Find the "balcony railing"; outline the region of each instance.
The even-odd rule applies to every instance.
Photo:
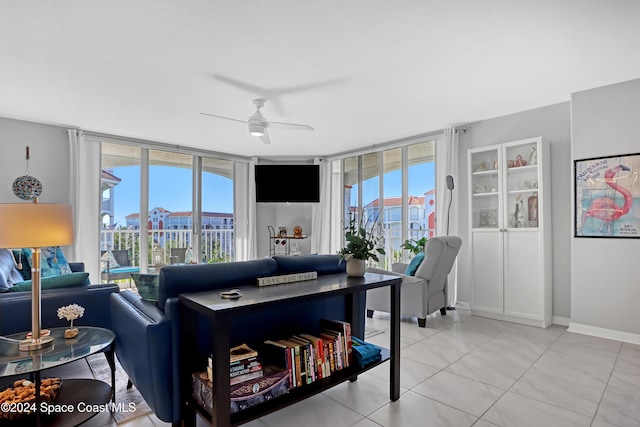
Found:
[[[234,229],[202,229],[201,234],[201,263],[234,261],[235,257],[234,246]],[[129,252],[132,266],[139,266],[139,252],[140,230],[116,229],[118,230],[102,229],[100,233],[100,250],[128,250]],[[148,264],[151,263],[152,250],[156,244],[164,249],[168,263],[172,248],[188,248],[192,246],[192,231],[187,229],[180,230],[172,229],[155,229],[148,232],[149,256]],[[194,251],[194,261],[197,261],[196,251]]]
[[[402,229],[383,229],[384,237],[384,247],[386,255],[380,261],[380,267],[385,269],[390,270],[393,263],[402,262],[403,249],[400,246],[405,242],[402,238]],[[426,229],[408,229],[408,238],[416,241],[425,236],[434,236],[434,230]],[[414,255],[410,254],[411,258]]]

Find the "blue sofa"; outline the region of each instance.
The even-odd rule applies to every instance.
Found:
[[[119,292],[119,287],[114,284],[93,284],[86,286],[41,290],[41,324],[43,328],[64,327],[70,325],[66,319],[59,319],[57,315],[57,308],[75,303],[85,308],[84,316],[74,321],[74,325],[96,326],[112,329],[111,312],[109,303],[111,294]],[[0,293],[0,335],[7,335],[31,330],[31,291]],[[69,263],[72,272],[84,272],[84,263]]]
[[[167,266],[161,269],[159,275],[159,299],[157,304],[143,300],[133,292],[125,291],[111,296],[113,326],[116,336],[116,354],[123,368],[158,418],[166,422],[179,423],[182,419],[181,396],[181,376],[180,367],[181,352],[195,352],[197,360],[203,360],[202,370],[206,365],[206,358],[211,352],[211,338],[213,331],[207,318],[197,318],[195,323],[198,346],[193,349],[180,349],[180,311],[179,294],[231,288],[246,285],[256,285],[258,278],[300,272],[316,271],[318,275],[345,273],[345,263],[340,263],[337,255],[316,255],[312,256],[279,256],[251,261],[209,264]],[[318,318],[324,316],[343,317],[346,309],[344,298],[337,297],[315,303],[299,304],[277,312],[263,310],[237,320],[231,326],[232,345],[243,343],[260,343],[268,338],[285,338],[290,334],[313,331],[318,325]],[[364,325],[365,297],[364,293],[360,296],[362,319],[360,324]],[[352,331],[353,335],[362,338],[364,331]],[[283,336],[274,336],[275,332]]]

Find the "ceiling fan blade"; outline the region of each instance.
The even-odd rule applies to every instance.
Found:
[[[315,130],[314,128],[308,125],[296,124],[291,123],[275,122],[268,121],[266,124],[267,127],[279,129],[298,130],[306,130],[311,131]]]
[[[259,137],[264,144],[270,144],[271,142],[269,136],[267,132],[267,131],[266,127],[264,130],[264,134],[263,135]]]
[[[227,117],[210,114],[201,112],[200,114],[203,115],[219,118],[227,120],[229,120],[244,123],[248,123],[248,121],[235,119]]]

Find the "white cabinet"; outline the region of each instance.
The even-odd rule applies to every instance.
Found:
[[[550,197],[548,193],[549,179],[549,157],[547,145],[539,137],[468,150],[470,229],[470,242],[472,261],[472,293],[471,312],[475,315],[544,327],[551,325],[552,310]]]

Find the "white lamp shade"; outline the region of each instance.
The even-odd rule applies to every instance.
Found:
[[[73,217],[71,205],[61,204],[20,203],[16,204],[0,204],[0,248],[44,247],[69,245],[74,242],[73,227]]]

